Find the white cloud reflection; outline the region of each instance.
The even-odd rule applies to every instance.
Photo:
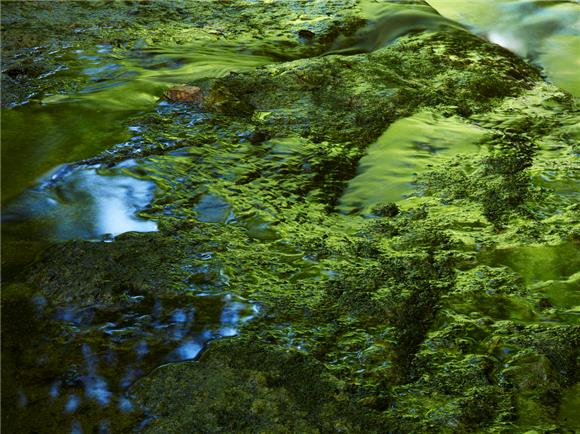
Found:
[[[45,228],[48,238],[61,240],[74,239],[99,239],[105,235],[115,236],[129,231],[150,232],[157,230],[157,223],[138,217],[137,213],[149,204],[154,197],[155,185],[152,181],[139,179],[123,174],[102,175],[96,168],[83,167],[66,171],[61,170],[65,175],[56,179],[48,178],[39,188],[27,190],[4,210],[3,222],[36,221]]]

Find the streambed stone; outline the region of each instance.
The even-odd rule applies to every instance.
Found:
[[[276,349],[268,345],[249,341],[244,338],[213,343],[210,349],[199,361],[163,366],[136,384],[131,390],[137,401],[153,413],[143,431],[147,433],[184,432],[252,432],[261,431],[275,433],[310,432],[373,432],[371,421],[362,408],[349,401],[345,388],[345,384],[327,372],[324,366],[311,357],[295,350]]]
[[[576,429],[575,422],[561,419],[577,380],[577,326],[566,302],[547,307],[540,290],[527,284],[517,268],[483,260],[506,248],[570,244],[570,249],[578,249],[578,208],[556,189],[534,189],[530,176],[546,166],[546,156],[540,152],[544,140],[558,150],[550,157],[564,166],[572,164],[575,142],[570,127],[577,119],[570,95],[542,81],[539,70],[507,51],[459,30],[408,35],[372,53],[297,60],[191,85],[208,85],[211,100],[201,118],[198,108],[176,107],[134,118],[143,136],[134,144],[94,158],[109,163],[127,158],[135,146],[153,164],[140,175],[154,178],[163,188],[147,212],[159,223],[159,234],[129,234],[102,245],[74,242],[55,246],[26,271],[30,283],[58,305],[73,301],[117,303],[124,289],[182,297],[187,285],[227,287],[233,293],[255,300],[263,306],[262,315],[244,325],[240,339],[216,342],[198,362],[164,366],[139,382],[134,391],[151,417],[150,432],[187,430],[301,432],[448,432]],[[416,187],[408,198],[396,202],[396,211],[367,216],[341,215],[334,208],[366,148],[395,120],[423,109],[458,118],[482,130],[478,151],[442,158],[418,175]],[[215,202],[225,203],[236,219],[203,218],[207,205],[216,209]]]
[[[166,90],[163,94],[164,98],[172,102],[191,102],[199,104],[203,101],[203,96],[201,88],[194,86],[183,85],[179,86],[176,86]]]

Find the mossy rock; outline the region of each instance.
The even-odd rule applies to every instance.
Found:
[[[351,403],[345,384],[339,381],[311,356],[298,351],[255,342],[242,338],[214,342],[198,361],[162,366],[136,384],[131,391],[139,402],[151,413],[151,419],[144,431],[148,433],[186,432],[210,432],[214,433],[249,432],[289,433],[378,432],[370,423],[369,412]]]

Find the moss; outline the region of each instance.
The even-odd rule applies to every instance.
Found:
[[[486,126],[494,128],[494,132],[482,139],[481,144],[488,150],[487,155],[479,156],[472,160],[455,161],[444,168],[429,171],[423,175],[420,183],[428,194],[437,191],[439,195],[447,200],[469,199],[481,203],[485,217],[500,230],[513,211],[527,212],[520,207],[535,193],[530,187],[529,170],[534,164],[536,155],[540,147],[539,143],[548,131],[553,131],[561,128],[561,124],[553,117],[551,112],[545,110],[538,115],[538,109],[532,114],[510,114],[511,107],[500,106],[486,118]],[[531,94],[539,94],[540,100],[535,106],[545,106],[547,100],[556,96],[539,85]],[[536,193],[535,201],[540,199]],[[450,176],[453,182],[449,182]]]
[[[154,201],[139,215],[158,221],[159,234],[126,234],[109,243],[67,242],[52,247],[25,273],[29,282],[56,305],[117,306],[124,311],[123,297],[139,294],[181,300],[186,292],[225,289],[260,303],[262,316],[244,325],[239,338],[212,343],[199,361],[163,366],[141,380],[132,390],[151,415],[150,432],[212,431],[218,432],[492,432],[553,429],[567,391],[577,382],[577,329],[562,320],[570,313],[568,304],[540,302],[545,296],[504,253],[504,249],[560,245],[577,239],[577,217],[570,197],[550,183],[540,187],[538,179],[554,166],[565,184],[573,167],[572,108],[569,96],[540,80],[539,71],[507,51],[458,30],[407,35],[374,52],[349,56],[334,54],[273,64],[248,72],[192,82],[207,93],[201,108],[169,103],[130,119],[142,132],[133,142],[80,163],[109,165],[133,157],[137,166],[125,168],[126,175],[154,180],[160,188]],[[404,200],[379,206],[368,218],[332,212],[366,148],[391,122],[425,107],[448,116],[457,115],[487,131],[480,144],[482,152],[438,159],[418,180],[415,193]],[[184,17],[174,6],[134,4],[138,23],[147,29],[148,15],[156,10],[167,23]],[[236,27],[220,3],[213,27],[224,24],[226,32]],[[299,29],[296,38],[316,39],[315,26]],[[347,18],[327,28],[329,35],[352,24]],[[562,153],[546,157],[546,147],[557,147]],[[575,282],[573,276],[556,276],[559,283]],[[327,42],[322,35],[314,50],[322,50]],[[275,13],[284,14],[287,6],[276,6]]]
[[[241,339],[214,343],[198,362],[190,362],[162,367],[132,388],[141,401],[157,415],[145,428],[145,432],[187,431],[192,432],[253,432],[260,431],[278,433],[305,432],[351,432],[374,431],[369,421],[369,414],[349,401],[344,384],[329,374],[321,364],[311,357],[297,351],[275,347]]]
[[[299,6],[294,2],[262,2],[209,0],[202,2],[170,1],[163,0],[152,3],[109,1],[77,2],[3,2],[2,19],[4,30],[9,26],[10,32],[3,31],[3,106],[11,107],[39,99],[48,94],[74,92],[87,82],[87,78],[72,80],[58,72],[76,66],[73,49],[88,49],[103,44],[124,55],[130,50],[138,51],[146,47],[176,47],[206,43],[224,46],[243,46],[257,55],[266,55],[278,61],[323,53],[338,34],[353,32],[365,22],[359,17],[356,2],[349,0],[328,2],[318,1]],[[310,32],[312,36],[305,44],[300,32]]]
[[[171,288],[171,293],[178,293],[186,287],[185,281],[187,274],[179,268],[174,253],[179,241],[172,241],[154,234],[129,234],[115,240],[116,245],[113,249],[102,243],[95,243],[84,241],[73,241],[66,244],[54,246],[44,253],[41,263],[28,277],[30,284],[43,289],[44,294],[56,303],[84,306],[95,304],[116,304],[125,295],[140,295],[154,292],[158,295],[160,288],[166,287]]]
[[[469,113],[488,110],[497,98],[514,95],[529,87],[538,72],[502,50],[489,48],[483,41],[458,31],[403,37],[393,44],[368,55],[347,56],[328,56],[321,59],[301,60],[287,64],[267,67],[254,73],[231,75],[213,84],[209,99],[221,101],[213,108],[233,114],[242,105],[241,114],[248,114],[250,106],[257,112],[264,114],[262,123],[268,128],[276,128],[277,134],[289,128],[295,133],[311,136],[315,142],[328,141],[352,142],[361,146],[377,137],[391,121],[411,111],[420,104],[428,105],[469,106]],[[489,93],[483,84],[466,79],[466,75],[489,81],[486,85],[496,93]],[[473,58],[467,67],[460,59]],[[517,70],[520,75],[508,74]],[[492,62],[495,68],[488,69]]]

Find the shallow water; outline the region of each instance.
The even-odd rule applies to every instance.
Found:
[[[541,294],[549,305],[563,310],[556,318],[551,317],[546,320],[575,324],[580,323],[580,312],[578,308],[580,304],[580,247],[574,241],[552,246],[529,246],[497,249],[491,252],[483,252],[480,258],[481,262],[495,267],[504,266],[517,273],[522,279],[526,287]]]
[[[69,240],[89,240],[95,242],[114,242],[115,236],[131,231],[144,232],[156,231],[155,215],[147,210],[159,190],[175,184],[174,175],[179,176],[180,150],[165,157],[123,161],[115,166],[68,164],[97,154],[112,147],[136,147],[145,142],[140,127],[130,123],[132,115],[152,110],[162,115],[181,116],[183,109],[158,99],[165,89],[174,84],[215,77],[273,62],[273,57],[253,54],[241,46],[213,46],[147,47],[120,54],[103,45],[91,51],[69,49],[59,55],[64,66],[53,74],[82,79],[82,84],[73,92],[51,95],[4,112],[2,127],[3,149],[3,212],[2,216],[3,278],[5,283],[17,279],[23,267],[53,242]],[[241,327],[258,313],[258,306],[239,297],[212,289],[205,291],[193,289],[178,299],[161,299],[139,294],[128,295],[121,305],[53,307],[42,295],[3,297],[12,312],[3,318],[4,331],[11,338],[3,342],[11,357],[5,359],[4,377],[5,399],[16,399],[17,411],[5,413],[7,427],[21,419],[38,417],[62,426],[63,432],[81,432],[83,426],[93,426],[106,433],[137,426],[144,419],[140,408],[135,408],[125,391],[136,380],[163,363],[195,359],[209,340],[237,335]],[[236,223],[235,216],[224,197],[203,190],[192,210],[198,221],[216,224]],[[272,241],[278,238],[265,221],[248,219],[243,224],[256,239]],[[212,269],[210,265],[190,270],[194,280],[211,281]],[[201,260],[213,262],[213,252],[199,252]],[[186,123],[190,126],[199,120],[187,110]],[[164,165],[176,168],[169,176],[158,168]]]
[[[9,280],[48,245],[55,241],[82,239],[106,243],[121,233],[157,231],[156,211],[176,217],[171,209],[148,209],[161,189],[172,190],[178,178],[180,153],[190,152],[184,148],[168,156],[126,161],[112,167],[66,164],[90,157],[114,146],[131,146],[143,140],[140,129],[129,121],[133,115],[151,111],[177,118],[181,115],[176,105],[158,101],[164,89],[172,85],[247,70],[279,60],[279,54],[253,52],[237,46],[140,47],[121,53],[104,44],[92,50],[67,49],[59,54],[63,66],[52,73],[80,82],[72,92],[46,96],[2,113],[2,160],[3,242],[12,245],[8,251],[15,261],[5,264],[4,279]],[[163,363],[194,359],[209,340],[236,335],[244,324],[258,314],[259,308],[251,302],[224,292],[201,292],[192,289],[183,299],[162,299],[130,294],[121,306],[106,306],[53,308],[47,300],[37,296],[17,302],[6,315],[8,344],[17,356],[7,360],[7,371],[15,376],[5,386],[22,411],[12,417],[34,417],[35,411],[53,413],[66,432],[80,432],[84,418],[100,421],[102,432],[118,429],[117,416],[137,423],[142,416],[124,392],[136,379]],[[393,123],[370,148],[359,164],[358,174],[348,183],[337,210],[344,214],[368,214],[376,204],[398,201],[413,190],[414,175],[442,156],[478,151],[477,142],[484,130],[459,120],[422,112]],[[577,81],[572,71],[578,66],[575,39],[577,24],[564,6],[548,10],[535,1],[531,10],[521,2],[473,3],[472,16],[446,2],[431,1],[444,15],[472,27],[497,43],[545,66],[549,77],[578,96]],[[562,246],[553,248],[501,249],[483,261],[493,266],[507,266],[522,275],[529,286],[540,288],[553,305],[569,307],[568,323],[577,319],[578,285],[577,260],[563,256],[578,249]],[[410,32],[463,27],[427,11],[405,12],[368,3],[366,12],[370,24],[350,38],[339,38],[330,52],[348,54],[375,50]],[[303,266],[303,273],[287,276],[290,282],[322,274],[317,264],[287,247],[271,223],[255,216],[237,217],[225,197],[203,184],[190,208],[196,219],[203,223],[242,225],[251,239],[270,244],[271,251]],[[212,180],[236,175],[236,167],[227,165],[244,160],[246,150],[216,149],[215,161],[220,164]],[[278,168],[299,144],[292,138],[278,138],[267,143],[267,155]],[[183,122],[192,127],[199,121],[199,113],[185,113]],[[212,261],[212,252],[199,252],[200,257]],[[157,173],[151,166],[162,167],[168,175]],[[289,338],[288,346],[303,347]],[[567,406],[564,402],[562,412],[571,412]]]
[[[53,75],[80,83],[72,92],[50,95],[2,113],[2,202],[3,282],[13,280],[36,255],[55,241],[82,239],[100,242],[113,241],[115,236],[130,231],[146,232],[158,230],[155,221],[137,216],[154,198],[157,187],[154,181],[140,178],[137,161],[127,160],[113,167],[65,164],[95,155],[115,145],[122,146],[141,140],[139,129],[126,124],[134,114],[153,109],[158,103],[163,90],[174,84],[223,75],[272,62],[270,57],[252,54],[237,46],[144,47],[121,53],[101,45],[92,50],[67,49],[54,54],[61,63]],[[141,415],[123,392],[138,378],[163,363],[195,358],[210,339],[237,335],[239,327],[257,313],[257,306],[227,293],[202,293],[193,291],[183,299],[163,300],[137,295],[129,297],[123,306],[85,308],[73,305],[66,308],[52,308],[47,300],[39,296],[19,300],[3,318],[3,334],[11,336],[2,343],[13,356],[4,359],[3,380],[4,400],[16,399],[19,411],[5,414],[6,428],[21,418],[41,417],[47,412],[53,414],[44,418],[62,426],[62,432],[80,432],[82,426],[99,426],[104,433],[122,428],[115,422],[118,417],[136,426]],[[219,211],[213,210],[212,197],[208,196],[197,205],[201,221],[219,220]],[[44,330],[30,336],[30,330]]]
[[[134,406],[126,392],[133,382],[161,364],[194,359],[208,341],[217,338],[235,336],[239,328],[259,312],[258,306],[225,292],[202,292],[193,290],[178,299],[153,298],[147,295],[128,295],[121,305],[55,308],[42,296],[36,295],[29,301],[7,302],[11,311],[4,313],[5,331],[4,348],[17,351],[4,358],[3,375],[4,399],[16,398],[20,412],[7,415],[7,428],[17,421],[11,418],[42,418],[63,426],[63,432],[74,432],[74,425],[94,426],[105,423],[114,432],[122,428],[116,418],[131,421],[143,416],[140,409]],[[29,342],[24,347],[18,343],[22,338]],[[30,336],[29,330],[45,330]]]
[[[19,223],[42,228],[43,236],[50,241],[77,239],[100,240],[105,236],[112,237],[129,231],[148,232],[157,230],[155,222],[137,217],[136,213],[150,203],[154,195],[155,185],[152,181],[141,180],[119,173],[124,168],[130,166],[132,162],[127,162],[112,169],[102,169],[91,167],[82,167],[72,168],[66,165],[59,168],[56,173],[42,180],[36,188],[29,190],[14,200],[3,211],[3,221],[10,229],[11,223]]]
[[[85,159],[113,147],[134,146],[134,141],[143,141],[138,128],[130,125],[131,116],[159,107],[162,113],[164,104],[160,99],[164,90],[173,85],[205,78],[220,77],[232,71],[241,71],[272,62],[272,57],[254,53],[244,46],[228,44],[203,44],[163,47],[138,46],[128,51],[115,50],[109,45],[100,45],[91,50],[82,50],[69,47],[52,53],[59,62],[51,75],[79,84],[67,93],[49,94],[18,107],[2,111],[2,228],[4,251],[9,253],[3,256],[4,280],[9,279],[25,264],[30,261],[52,241],[71,239],[100,239],[107,234],[112,236],[129,231],[155,231],[155,222],[138,218],[133,215],[152,200],[153,184],[131,178],[131,172],[122,177],[101,168],[69,168],[66,163]]]
[[[334,42],[329,54],[351,54],[374,51],[391,43],[399,37],[413,32],[447,30],[464,30],[459,23],[437,14],[433,9],[426,5],[415,5],[373,2],[365,0],[361,2],[362,16],[367,20],[367,24],[349,37],[341,36]]]
[[[120,53],[112,51],[111,46],[102,46],[90,51],[70,48],[56,55],[63,65],[54,75],[66,80],[76,81],[80,83],[73,92],[45,96],[40,100],[3,112],[2,133],[2,202],[5,203],[34,183],[36,179],[60,164],[90,157],[130,138],[132,134],[125,124],[136,113],[153,109],[166,89],[172,85],[208,78],[220,77],[232,71],[242,71],[272,62],[271,56],[253,54],[239,46],[217,46],[195,45],[174,47],[146,47]]]
[[[100,152],[128,138],[129,132],[122,122],[135,112],[127,111],[110,111],[103,108],[75,103],[64,103],[45,105],[29,105],[2,112],[2,201],[4,205],[31,185],[41,176],[63,163],[83,159]]]
[[[413,191],[414,174],[426,168],[428,164],[436,161],[439,156],[472,152],[478,152],[477,142],[485,131],[457,118],[445,118],[429,112],[422,112],[412,116],[396,121],[368,148],[367,155],[360,160],[357,176],[349,182],[337,208],[344,213],[362,212],[369,213],[373,207],[381,203],[398,201]]]

